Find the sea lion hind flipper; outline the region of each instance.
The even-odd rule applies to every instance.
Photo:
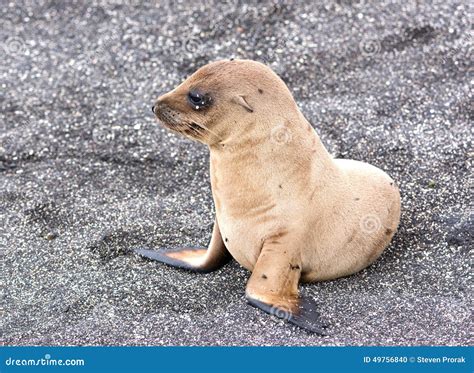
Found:
[[[322,319],[320,314],[317,310],[317,304],[313,299],[304,297],[298,299],[298,307],[296,311],[292,311],[285,307],[271,305],[249,297],[247,297],[248,302],[252,305],[260,309],[269,314],[280,318],[305,330],[322,336],[326,336],[330,335],[327,329],[330,325]]]
[[[132,251],[144,257],[164,263],[171,266],[197,272],[202,272],[204,273],[211,272],[221,267],[231,259],[231,255],[227,250],[222,240],[217,222],[217,220],[214,225],[211,241],[208,248],[196,247],[189,247],[177,249],[165,250],[153,250],[141,248],[137,248]]]

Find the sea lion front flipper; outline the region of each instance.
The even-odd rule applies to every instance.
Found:
[[[247,297],[249,303],[265,312],[282,319],[303,329],[322,336],[326,336],[330,334],[326,329],[329,325],[321,319],[320,313],[317,310],[317,305],[313,299],[305,297],[294,300],[290,302],[298,306],[294,306],[297,311],[293,311],[289,308],[284,307],[280,302],[276,301],[280,304],[279,306],[271,305],[249,297]]]
[[[223,242],[218,225],[217,221],[215,221],[211,240],[208,249],[204,248],[186,248],[171,250],[154,250],[139,248],[133,249],[136,253],[144,257],[164,263],[174,267],[185,269],[198,272],[211,272],[221,267],[231,260],[231,256]]]
[[[283,319],[308,331],[322,335],[326,335],[330,334],[324,329],[329,325],[322,321],[315,302],[309,298],[303,298],[298,295],[298,283],[301,276],[301,265],[296,258],[292,258],[285,253],[291,250],[285,251],[272,245],[265,245],[256,263],[246,289],[246,297],[250,304],[270,314]]]

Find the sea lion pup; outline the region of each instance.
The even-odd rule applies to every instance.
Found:
[[[176,250],[159,250],[135,249],[140,255],[177,267],[202,272],[212,271],[220,267],[232,257],[252,273],[246,287],[246,297],[251,304],[312,332],[324,334],[324,326],[311,299],[304,299],[298,295],[298,283],[328,280],[352,274],[370,265],[389,243],[399,224],[400,198],[397,186],[387,174],[374,166],[353,160],[333,159],[322,144],[317,134],[298,108],[287,86],[271,69],[260,63],[248,60],[225,60],[211,63],[201,68],[176,88],[158,98],[152,111],[168,129],[208,145],[210,152],[210,168],[211,184],[216,213],[212,237],[208,248],[184,248]]]

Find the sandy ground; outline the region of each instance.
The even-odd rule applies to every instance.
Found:
[[[472,57],[471,13],[466,1],[335,1],[252,4],[237,0],[222,2],[154,2],[110,0],[97,3],[50,1],[1,1],[0,186],[0,237],[2,264],[2,342],[8,345],[86,344],[207,345],[409,345],[440,344],[459,345],[472,343],[472,296],[470,264],[473,243],[472,186],[472,93],[468,74]],[[130,252],[133,246],[172,247],[188,244],[207,245],[213,220],[207,148],[160,129],[149,110],[155,98],[206,62],[229,57],[250,58],[266,62],[285,79],[300,106],[334,156],[367,161],[387,171],[401,186],[403,211],[400,229],[389,248],[373,266],[348,278],[303,286],[303,294],[315,298],[334,335],[327,337],[311,335],[247,305],[243,294],[249,273],[234,262],[207,276],[190,273],[143,260]]]

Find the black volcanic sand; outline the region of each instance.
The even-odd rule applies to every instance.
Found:
[[[462,345],[472,343],[472,300],[470,250],[473,246],[472,183],[472,94],[469,74],[472,46],[469,8],[466,1],[405,2],[371,1],[306,2],[245,4],[238,0],[219,4],[178,1],[156,3],[111,0],[92,5],[86,1],[67,6],[66,2],[2,1],[0,38],[1,58],[0,182],[2,279],[2,343],[9,345],[82,345],[86,344],[207,345],[411,345],[437,344]],[[367,161],[387,171],[401,187],[403,212],[400,229],[389,248],[373,266],[348,278],[302,286],[302,293],[318,302],[322,316],[331,324],[332,337],[314,336],[247,305],[243,294],[249,273],[234,262],[207,276],[176,270],[138,257],[129,251],[133,246],[168,247],[208,244],[214,213],[209,181],[208,150],[201,145],[175,135],[158,126],[150,110],[155,98],[207,62],[230,57],[255,59],[268,63],[287,83],[303,111],[333,156]]]

